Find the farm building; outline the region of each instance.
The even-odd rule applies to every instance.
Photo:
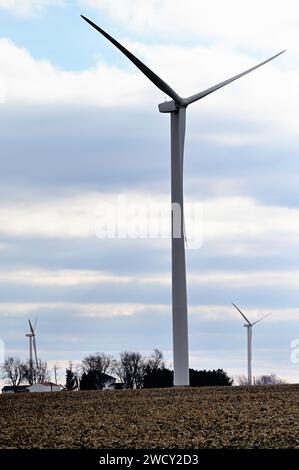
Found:
[[[109,389],[114,389],[116,382],[116,378],[113,377],[107,374],[101,374],[101,380],[103,384],[103,388],[104,390]]]
[[[29,392],[58,392],[62,390],[62,386],[51,382],[42,382],[44,383],[40,383],[34,384],[28,387]]]
[[[117,383],[116,378],[104,373],[99,373],[96,371],[91,370],[82,375],[80,382],[80,390],[112,390],[121,386]]]
[[[22,385],[14,387],[12,386],[4,386],[1,391],[2,391],[3,394],[13,393],[28,392],[29,392],[28,387],[28,385]]]
[[[57,392],[62,390],[62,386],[54,383],[48,382],[43,382],[45,383],[41,383],[30,385],[21,385],[16,387],[10,386],[4,386],[2,389],[2,393],[5,394],[10,393],[31,392]]]

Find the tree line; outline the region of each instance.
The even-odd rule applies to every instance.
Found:
[[[119,387],[127,389],[156,388],[173,387],[173,371],[166,367],[166,363],[163,357],[163,353],[156,348],[150,357],[144,357],[139,352],[125,351],[120,353],[119,359],[115,359],[111,356],[104,353],[97,352],[86,357],[82,360],[81,369],[81,375],[72,369],[67,369],[66,374],[66,389],[72,390],[78,387],[82,390],[94,390],[104,388],[105,381],[108,374],[113,374],[118,380]],[[210,371],[201,371],[190,369],[190,386],[201,386],[232,385],[233,381],[226,372],[221,369]]]
[[[37,383],[41,383],[50,380],[50,374],[48,369],[47,362],[40,359],[37,360],[37,363],[33,363],[33,361],[27,360],[26,362],[22,362],[19,358],[13,357],[8,357],[1,366],[2,375],[6,380],[16,391],[20,384],[25,384],[32,385]]]
[[[84,357],[80,364],[75,367],[71,362],[66,371],[64,389],[69,390],[102,390],[110,375],[118,379],[115,388],[133,389],[173,387],[173,371],[167,367],[162,352],[156,348],[149,357],[145,357],[141,353],[132,351],[122,351],[117,359],[103,352],[97,352]],[[50,381],[50,373],[48,369],[47,362],[40,359],[35,363],[29,361],[23,362],[19,359],[14,357],[8,357],[1,366],[2,375],[6,380],[16,391],[21,384],[29,385]],[[190,387],[211,386],[229,386],[233,385],[233,379],[223,369],[211,370],[201,370],[189,369]],[[266,385],[284,383],[274,374],[255,377],[254,384],[259,385]],[[247,385],[247,378],[239,375],[236,379],[236,385]],[[58,368],[55,364],[55,376]]]

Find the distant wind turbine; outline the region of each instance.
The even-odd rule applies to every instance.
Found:
[[[37,319],[37,317],[33,326],[30,320],[28,320],[30,328],[30,333],[26,334],[26,337],[30,338],[29,339],[29,359],[30,373],[31,379],[33,376],[33,353],[34,351],[34,355],[36,367],[38,370],[38,364],[37,353],[35,333],[36,329]]]
[[[229,79],[187,98],[183,98],[179,95],[164,81],[128,50],[102,29],[82,14],[81,17],[94,28],[117,48],[158,88],[173,100],[159,104],[160,113],[171,113],[171,191],[172,213],[172,301],[174,381],[175,386],[184,386],[189,385],[189,367],[188,334],[187,301],[185,250],[184,215],[183,198],[183,170],[186,117],[186,110],[187,106],[203,98],[211,93],[256,69],[277,57],[285,51],[282,51],[257,65]]]
[[[270,313],[269,313],[265,315],[256,321],[252,323],[251,323],[242,311],[233,303],[232,304],[238,311],[242,316],[245,319],[246,323],[244,326],[247,330],[247,350],[248,372],[248,385],[252,385],[252,327],[270,315],[272,314]]]

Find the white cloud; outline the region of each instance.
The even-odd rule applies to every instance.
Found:
[[[24,49],[16,46],[9,39],[0,39],[0,74],[5,87],[5,98],[7,103],[44,104],[76,104],[106,106],[135,104],[141,101],[147,85],[138,74],[129,73],[100,62],[95,68],[79,72],[71,72],[60,70],[46,60],[36,60]],[[134,89],[134,93],[129,91]]]
[[[132,203],[135,207],[137,201],[140,208],[144,207],[144,212],[140,211],[134,213],[134,217],[130,217],[130,213],[119,211],[117,207],[118,195],[105,193],[87,193],[80,194],[76,197],[61,197],[40,199],[39,202],[29,201],[14,202],[9,204],[0,203],[0,233],[11,236],[59,238],[96,238],[96,225],[99,221],[100,207],[115,207],[114,217],[110,214],[111,220],[121,227],[125,227],[129,238],[136,228],[150,226],[148,222],[148,208],[150,204],[154,207],[169,206],[169,196],[165,194],[128,193],[127,198],[128,204]],[[281,245],[285,247],[286,252],[298,249],[299,231],[299,208],[263,205],[248,197],[227,197],[208,199],[201,201],[189,199],[185,203],[192,203],[203,204],[203,216],[192,221],[194,233],[203,233],[203,244],[212,245],[215,250],[223,249],[222,244],[230,243],[231,249],[251,253],[253,249],[255,253],[281,253]],[[170,213],[162,212],[162,216],[157,212],[153,225],[169,227],[170,223]],[[146,233],[143,239],[162,247],[168,247],[169,243],[168,238],[152,239],[150,231],[147,238]],[[190,220],[187,219],[187,236]],[[228,253],[229,246],[224,248]]]
[[[138,279],[125,276],[118,276],[111,274],[85,270],[66,270],[68,269],[55,270],[31,269],[25,269],[9,271],[7,270],[0,272],[0,282],[19,283],[28,283],[33,285],[62,286],[74,286],[88,284],[94,284],[107,283],[116,284],[132,282]]]
[[[62,200],[46,200],[36,203],[26,203],[12,204],[0,207],[0,232],[12,235],[51,237],[86,237],[94,235],[94,229],[95,217],[94,213],[95,207],[98,202],[94,195],[90,194],[87,198],[83,197],[79,198],[69,198]]]
[[[206,240],[213,240],[230,239],[238,237],[238,239],[244,241],[249,239],[266,243],[274,239],[282,241],[294,242],[298,239],[299,231],[299,210],[294,208],[270,206],[259,204],[249,197],[226,197],[228,198],[209,199],[204,202],[204,231]]]
[[[230,305],[207,305],[203,306],[199,305],[189,306],[188,310],[190,315],[195,315],[206,321],[233,320],[239,320],[243,321],[239,313]],[[267,322],[278,322],[282,320],[298,320],[299,316],[299,308],[270,308],[271,314],[267,319]],[[267,313],[267,310],[262,310],[254,308],[244,308],[246,315],[251,321],[255,321]]]
[[[74,315],[88,317],[110,318],[120,316],[130,316],[150,310],[151,311],[156,311],[159,313],[170,313],[170,305],[149,304],[129,303],[87,303],[57,302],[39,302],[17,303],[12,302],[10,303],[0,303],[0,316],[4,317],[25,316],[29,313],[38,311],[39,315],[43,315],[43,311],[46,310],[56,311],[60,313],[65,310],[71,311]]]
[[[7,39],[0,39],[0,73],[5,89],[5,101],[9,103],[78,105],[107,107],[142,106],[146,105],[154,107],[165,98],[144,76],[132,66],[127,70],[119,68],[112,63],[108,65],[98,58],[95,67],[77,72],[60,70],[48,61],[35,59],[24,49],[18,47]],[[270,134],[276,134],[279,126],[283,131],[294,133],[298,131],[297,111],[299,103],[298,87],[299,71],[290,64],[286,68],[283,57],[253,73],[250,78],[246,77],[222,90],[211,95],[200,103],[191,107],[193,113],[200,113],[201,120],[221,115],[230,118],[253,121],[261,124],[268,130],[262,138],[270,140]],[[143,45],[139,43],[126,41],[129,47],[151,67],[156,71],[180,93],[185,96],[204,89],[259,62],[246,54],[233,51],[224,45],[208,47],[199,46],[187,47]],[[252,134],[239,136],[231,130],[229,138],[230,142],[251,141],[256,137]],[[264,59],[265,55],[259,55],[259,59]],[[257,137],[261,138],[262,130]],[[283,89],[283,94],[277,91]],[[219,140],[219,134],[214,137]]]
[[[126,28],[144,35],[157,33],[162,36],[172,39],[179,36],[188,37],[193,36],[200,40],[204,39],[212,41],[222,40],[236,47],[244,46],[270,49],[290,47],[295,49],[298,42],[299,8],[297,0],[265,0],[261,1],[257,0],[246,1],[232,0],[211,0],[207,2],[195,0],[188,0],[184,2],[177,0],[113,0],[78,0],[81,5],[106,13],[115,22],[119,22]]]
[[[31,267],[26,269],[22,268],[17,268],[12,270],[6,269],[0,272],[0,283],[7,283],[26,284],[34,286],[54,286],[61,287],[105,284],[106,285],[113,285],[130,284],[134,286],[138,285],[155,284],[159,286],[171,284],[171,278],[170,273],[160,273],[149,276],[145,274],[141,276],[131,275],[118,275],[111,273],[92,270],[88,270],[76,269],[77,270],[63,269],[49,270]],[[229,286],[234,285],[235,288],[244,287],[259,287],[264,286],[296,288],[299,284],[299,271],[295,270],[291,271],[281,270],[276,271],[258,271],[254,272],[222,271],[210,271],[199,274],[190,272],[187,276],[188,278],[188,285],[214,285]]]
[[[36,268],[30,268],[26,269],[19,269],[0,271],[0,282],[19,283],[27,283],[38,286],[46,285],[49,286],[75,286],[89,284],[135,284],[133,285],[140,284],[153,283],[160,284],[170,284],[170,279],[169,275],[143,276],[145,277],[135,276],[122,276],[104,272],[88,270],[69,270],[65,269],[55,270],[47,270]]]
[[[50,6],[63,5],[65,2],[65,0],[0,0],[0,7],[18,16],[24,16],[26,17],[39,12],[43,9]]]
[[[25,302],[19,303],[15,302],[5,303],[0,303],[0,317],[27,317],[29,314],[39,312],[39,316],[43,316],[45,310],[61,314],[66,311],[70,312],[74,315],[81,317],[100,318],[107,318],[132,316],[141,314],[147,312],[153,312],[163,315],[169,315],[171,312],[171,304],[158,304],[128,303],[124,302],[120,303],[94,303],[62,302]],[[203,321],[223,321],[242,320],[236,310],[231,305],[193,305],[188,308],[189,314]],[[299,308],[270,308],[271,314],[266,321],[276,323],[282,320],[298,320],[299,316]],[[267,309],[243,308],[252,322],[267,313]]]

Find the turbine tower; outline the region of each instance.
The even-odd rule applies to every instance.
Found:
[[[31,380],[33,377],[33,351],[34,353],[36,368],[38,368],[38,362],[37,355],[36,342],[35,335],[36,337],[35,330],[36,332],[37,317],[34,324],[34,328],[30,320],[28,320],[30,328],[30,333],[26,334],[26,337],[30,338],[29,339],[29,358],[30,372]]]
[[[106,32],[82,14],[81,17],[94,28],[118,49],[152,82],[162,91],[172,99],[159,105],[159,112],[171,114],[171,186],[172,220],[172,301],[174,382],[174,386],[189,386],[189,367],[188,334],[187,301],[185,250],[184,215],[183,196],[183,170],[186,117],[186,108],[191,104],[263,65],[277,57],[285,51],[282,51],[257,65],[229,79],[187,98],[183,98],[179,95],[165,82],[128,50]]]
[[[247,328],[247,351],[248,373],[248,385],[252,385],[252,327],[270,315],[272,314],[270,313],[269,313],[264,316],[256,321],[252,323],[251,323],[242,311],[233,303],[232,304],[238,311],[242,316],[245,319],[246,323],[243,327]]]

